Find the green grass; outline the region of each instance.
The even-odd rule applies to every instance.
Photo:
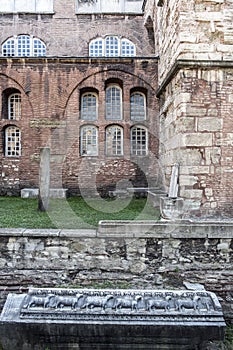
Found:
[[[13,228],[63,228],[72,229],[97,227],[99,221],[104,220],[158,220],[159,213],[152,207],[147,199],[120,199],[114,200],[92,199],[86,199],[86,201],[81,197],[73,197],[66,200],[50,200],[50,204],[48,212],[42,212],[38,211],[38,201],[35,199],[23,199],[19,197],[0,197],[0,227]]]

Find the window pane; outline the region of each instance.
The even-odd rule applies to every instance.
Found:
[[[93,40],[90,44],[89,49],[89,55],[92,57],[97,57],[104,56],[103,51],[103,39],[95,39],[97,40]]]
[[[147,131],[145,128],[139,127],[134,127],[131,131],[131,151],[132,155],[136,155],[141,156],[147,155],[147,143],[148,145],[147,138]]]
[[[89,93],[84,95],[83,94],[81,101],[81,119],[88,120],[96,120],[97,118],[97,99],[95,94]]]
[[[17,93],[10,96],[8,102],[8,119],[12,120],[16,120],[20,119],[21,115],[21,98],[20,94]]]
[[[17,56],[21,56],[19,57],[26,56],[30,56],[30,37],[26,35],[22,35],[18,37],[18,49]]]
[[[33,42],[33,56],[45,56],[46,54],[46,48],[44,43],[39,39],[34,39]]]
[[[2,46],[2,55],[5,56],[15,56],[15,40],[12,38],[8,39]]]
[[[144,120],[146,119],[145,106],[145,97],[143,94],[139,93],[133,93],[130,98],[130,110],[131,120],[140,121],[140,120]]]
[[[106,154],[111,156],[122,155],[123,155],[123,130],[121,127],[115,126],[110,126],[112,127],[108,127],[106,131]]]
[[[81,130],[81,155],[87,155],[94,156],[98,154],[98,137],[97,128],[94,126],[83,126]]]
[[[122,118],[122,109],[121,94],[121,90],[119,87],[115,86],[110,86],[112,87],[108,87],[106,91],[106,119],[111,120],[121,120]]]
[[[121,56],[126,57],[130,57],[135,56],[135,46],[132,42],[128,41],[130,40],[122,39],[121,44]]]
[[[21,134],[19,129],[15,127],[8,127],[5,132],[5,155],[11,157],[20,156],[21,154]]]
[[[119,39],[116,37],[111,36],[106,38],[106,48],[105,53],[107,57],[114,57],[119,56]]]

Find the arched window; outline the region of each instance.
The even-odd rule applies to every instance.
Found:
[[[82,156],[94,156],[98,155],[98,130],[96,126],[88,125],[84,125],[86,126],[81,127],[80,147],[80,152]]]
[[[109,85],[106,90],[106,119],[109,120],[121,120],[122,118],[122,92],[121,88],[117,85]]]
[[[45,56],[46,54],[46,47],[44,43],[39,39],[28,35],[18,35],[20,36],[10,38],[5,41],[2,46],[2,55],[5,56],[17,56],[21,57],[32,56]]]
[[[5,156],[8,157],[17,157],[21,155],[21,133],[19,128],[15,126],[10,126],[5,129]]]
[[[131,120],[138,121],[145,120],[146,118],[146,102],[145,95],[140,92],[135,92],[131,94],[130,99],[130,114]]]
[[[127,57],[132,57],[136,55],[136,48],[133,42],[125,38],[121,38],[117,36],[107,36],[104,38],[97,38],[90,41],[89,46],[89,55],[92,57],[99,57],[103,56],[108,57],[120,57],[118,56]]]
[[[131,153],[132,155],[143,156],[147,155],[148,151],[148,133],[146,128],[142,126],[133,126],[131,130]]]
[[[123,128],[119,126],[113,125],[106,128],[106,155],[111,156],[118,156],[123,155]]]
[[[95,93],[89,92],[88,93],[84,93],[81,97],[81,119],[86,120],[97,120],[97,96]]]
[[[21,97],[20,93],[14,93],[10,95],[8,99],[8,119],[11,120],[19,120],[21,116]]]

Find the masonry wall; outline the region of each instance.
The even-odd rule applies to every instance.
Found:
[[[51,187],[62,187],[69,188],[72,193],[78,193],[80,186],[83,190],[90,188],[114,186],[121,180],[127,180],[129,188],[135,184],[145,186],[151,181],[156,181],[159,169],[158,162],[158,105],[156,95],[157,79],[157,61],[152,59],[88,59],[25,58],[16,59],[1,59],[0,76],[0,87],[1,93],[8,88],[15,88],[21,93],[22,107],[22,116],[20,120],[5,120],[3,113],[0,121],[1,135],[1,141],[0,145],[1,155],[0,161],[1,167],[0,181],[1,187],[1,194],[17,194],[22,187],[38,187],[38,176],[40,148],[46,146],[51,147]],[[116,123],[124,129],[124,154],[119,157],[105,157],[105,129],[107,125],[115,124],[116,121],[105,121],[105,83],[110,79],[121,81],[123,94],[123,119]],[[85,124],[93,124],[99,128],[99,155],[91,157],[80,157],[80,127]],[[99,101],[98,120],[92,123],[80,120],[80,95],[84,88],[97,89]],[[143,125],[149,129],[149,151],[148,156],[134,157],[130,155],[130,128],[135,124]],[[22,155],[18,157],[4,157],[4,128],[13,124],[20,128],[22,133]],[[139,123],[131,122],[130,117],[130,92],[132,88],[139,88],[146,92],[147,104],[147,119]],[[0,101],[0,110],[2,110],[2,101]]]
[[[171,174],[171,165],[177,162],[180,164],[180,196],[185,199],[186,215],[194,214],[195,210],[199,211],[202,215],[232,216],[232,182],[231,171],[232,163],[231,120],[230,113],[232,105],[232,69],[216,67],[211,69],[203,66],[198,68],[183,66],[168,85],[165,93],[161,95],[162,104],[161,113],[161,136],[161,161],[166,169],[167,185]]]
[[[92,287],[133,288],[151,288],[158,289],[163,288],[180,289],[184,288],[183,281],[203,284],[207,290],[215,292],[221,299],[226,318],[231,320],[233,315],[232,294],[232,287],[233,265],[232,256],[233,245],[232,224],[204,223],[170,223],[140,222],[141,226],[136,222],[129,223],[103,222],[98,230],[40,230],[18,229],[0,229],[0,247],[2,252],[0,261],[1,273],[0,284],[1,305],[9,292],[23,292],[29,287]]]
[[[158,68],[159,82],[158,95],[160,102],[160,159],[165,175],[166,186],[168,187],[171,176],[172,166],[176,163],[180,163],[180,175],[179,179],[180,195],[185,201],[184,216],[194,215],[232,217],[232,182],[231,171],[232,157],[231,134],[232,86],[232,14],[233,10],[231,1],[214,0],[206,1],[193,0],[189,1],[147,1],[145,9],[145,16],[151,15],[154,21],[155,35],[158,39],[158,50],[160,58]]]
[[[1,44],[10,37],[25,34],[37,37],[46,43],[47,50],[46,56],[69,56],[74,57],[85,56],[89,56],[88,43],[93,39],[100,36],[115,35],[129,39],[136,45],[137,56],[150,56],[153,51],[153,47],[149,46],[147,30],[143,25],[143,16],[135,14],[97,14],[77,15],[75,12],[75,1],[68,1],[64,4],[64,0],[54,0],[54,13],[50,14],[40,13],[36,14],[24,13],[18,13],[14,14],[10,13],[4,14],[0,14],[1,18],[0,30],[0,42]]]
[[[161,83],[177,59],[200,60],[219,60],[228,61],[232,59],[232,44],[233,32],[232,19],[233,13],[232,2],[229,0],[206,0],[208,1],[192,0],[188,1],[182,0],[158,1],[154,2],[149,0],[145,12],[155,12],[154,19],[156,23],[157,30],[155,34],[158,38],[160,60],[159,75],[159,82]]]

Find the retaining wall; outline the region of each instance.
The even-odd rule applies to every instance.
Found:
[[[62,230],[0,229],[0,247],[1,251],[0,266],[1,270],[0,281],[0,287],[1,307],[9,291],[24,292],[29,286],[45,287],[79,286],[143,288],[182,288],[184,281],[203,284],[207,290],[215,292],[221,300],[226,318],[233,320],[233,223],[203,222],[181,222],[177,223],[159,222],[115,222],[108,221],[101,222],[97,230]]]

